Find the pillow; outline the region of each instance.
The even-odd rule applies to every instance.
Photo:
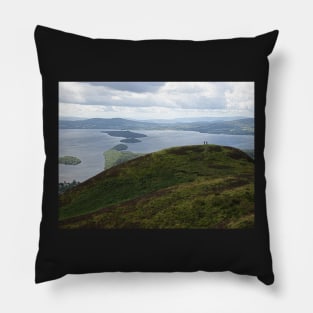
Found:
[[[205,41],[169,40],[147,40],[139,41],[89,38],[67,33],[37,25],[35,36],[43,90],[43,121],[46,158],[39,249],[36,261],[35,283],[57,279],[67,274],[113,271],[172,272],[209,271],[225,271],[254,276],[267,285],[272,284],[274,280],[269,242],[269,233],[266,213],[264,164],[265,108],[269,64],[267,57],[272,51],[279,31],[273,31],[256,37]]]

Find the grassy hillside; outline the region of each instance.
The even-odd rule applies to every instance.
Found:
[[[67,229],[76,228],[187,228],[242,228],[253,227],[254,219],[254,162],[248,155],[238,149],[213,145],[176,147],[145,155],[122,164],[113,167],[69,190],[60,195],[60,206],[59,210],[60,226]]]
[[[254,159],[254,149],[244,149],[246,150],[241,150],[243,151],[247,154],[253,159]]]

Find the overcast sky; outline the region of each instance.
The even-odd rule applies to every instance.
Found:
[[[135,119],[150,119],[192,117],[229,116],[241,116],[254,117],[254,82],[59,82],[59,113],[60,117],[69,117],[92,118],[96,117],[107,118],[117,117]]]

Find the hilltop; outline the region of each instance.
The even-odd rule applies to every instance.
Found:
[[[220,228],[246,228],[253,227],[254,221],[254,161],[245,153],[235,148],[212,145],[196,145],[192,146],[176,147],[148,154],[110,168],[60,195],[60,206],[59,211],[60,227],[68,229],[73,228],[101,229],[118,228],[145,228],[149,229],[168,228],[193,228],[197,229]]]

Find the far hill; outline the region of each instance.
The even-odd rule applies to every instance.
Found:
[[[239,135],[254,135],[254,118],[242,118],[234,120],[230,120],[225,118],[226,120],[221,119],[208,121],[199,121],[185,122],[189,119],[182,119],[172,123],[166,122],[166,120],[159,120],[159,122],[153,122],[137,121],[119,118],[103,119],[105,118],[95,118],[91,119],[74,121],[64,120],[59,120],[59,129],[100,129],[123,130],[172,130],[195,131],[202,133],[222,134]],[[114,135],[114,130],[110,132]],[[129,140],[134,140],[133,137]]]
[[[254,135],[254,118],[245,118],[243,119],[227,121],[200,122],[193,122],[189,124],[182,127],[183,130],[188,130],[197,131],[201,133],[227,134],[238,135]]]
[[[112,118],[108,119],[102,118],[90,118],[92,119],[78,120],[77,121],[61,120],[59,122],[59,128],[64,129],[119,129],[117,130],[124,129],[149,129],[155,127],[155,124],[153,123],[129,120],[121,118]]]
[[[170,229],[174,228],[191,229],[201,229],[248,228],[254,226],[254,161],[245,153],[235,148],[212,145],[197,145],[193,146],[176,147],[145,155],[113,167],[84,182],[60,195],[59,222],[61,228],[70,229],[74,228],[87,229],[113,229],[123,228]]]
[[[164,119],[157,119],[143,120],[146,122],[165,123],[183,123],[200,122],[207,121],[205,122],[220,121],[227,121],[243,119],[246,117],[242,116],[222,116],[215,117],[213,116],[209,117],[203,116],[201,117],[186,117],[182,118]]]

